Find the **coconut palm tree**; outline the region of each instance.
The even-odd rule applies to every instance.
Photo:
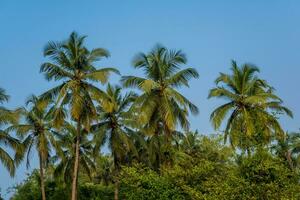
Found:
[[[44,55],[50,58],[52,62],[47,62],[41,65],[41,72],[44,73],[47,80],[58,80],[62,81],[59,85],[51,89],[42,95],[43,98],[47,98],[54,99],[56,102],[54,115],[55,121],[55,125],[59,127],[64,124],[64,119],[67,115],[64,110],[64,107],[68,105],[70,109],[70,116],[77,124],[77,133],[76,150],[73,174],[72,191],[71,199],[74,200],[76,199],[77,184],[80,155],[80,136],[82,128],[89,130],[91,122],[96,118],[96,110],[93,99],[98,99],[102,97],[102,91],[91,83],[96,82],[106,83],[111,72],[119,73],[115,68],[106,68],[98,69],[93,65],[98,61],[104,57],[110,56],[107,50],[100,48],[89,50],[84,46],[85,36],[79,36],[77,33],[73,32],[67,40],[62,42],[49,42],[44,51]]]
[[[94,133],[94,140],[96,145],[95,149],[99,151],[99,149],[108,139],[109,148],[111,151],[114,163],[115,179],[115,190],[114,199],[117,200],[119,197],[119,185],[118,174],[121,168],[121,163],[126,161],[127,155],[130,151],[134,150],[134,146],[128,135],[130,131],[130,127],[135,125],[136,122],[133,119],[130,112],[128,111],[129,107],[135,99],[136,95],[132,92],[128,93],[124,96],[121,95],[121,88],[117,86],[114,87],[108,84],[105,95],[106,95],[105,100],[100,100],[99,104],[100,104],[97,108],[99,116],[99,123],[93,125],[92,130]]]
[[[112,157],[108,155],[99,155],[101,156],[97,156],[95,160],[96,162],[96,170],[94,176],[93,175],[94,180],[93,182],[97,184],[102,184],[106,186],[107,186],[112,183],[113,183],[113,166],[114,166]]]
[[[288,164],[291,169],[295,169],[295,168],[299,167],[300,159],[300,133],[294,132],[290,133],[285,133],[285,137],[278,141],[279,142],[271,146],[271,148],[275,153],[277,155],[281,158],[285,160]]]
[[[149,54],[139,53],[134,59],[133,64],[134,68],[144,70],[145,77],[129,76],[123,76],[121,81],[125,87],[134,87],[140,89],[142,93],[135,102],[136,106],[140,108],[139,115],[141,116],[140,121],[148,125],[144,129],[157,135],[159,129],[163,128],[164,133],[168,136],[173,132],[178,124],[184,129],[188,129],[189,125],[187,118],[189,111],[194,114],[198,114],[198,108],[176,89],[184,86],[189,88],[189,80],[193,78],[198,78],[198,72],[193,68],[187,68],[180,71],[181,65],[186,64],[187,60],[182,51],[170,50],[162,46],[157,45]]]
[[[197,130],[194,132],[190,131],[185,133],[184,136],[181,141],[180,146],[183,151],[187,154],[189,155],[193,155],[199,152],[200,146],[200,139],[198,131]]]
[[[18,119],[19,114],[18,116],[19,111],[17,110],[15,111],[9,110],[2,106],[1,105],[9,100],[9,96],[6,94],[4,89],[0,88],[0,144],[0,160],[3,165],[9,172],[11,176],[14,176],[15,172],[16,164],[18,164],[20,160],[18,156],[15,156],[15,160],[7,151],[7,147],[13,150],[17,153],[22,151],[21,148],[20,142],[15,138],[8,134],[7,131],[3,130],[8,124],[12,123],[16,123]]]
[[[76,152],[74,146],[78,138],[76,126],[66,121],[64,125],[60,132],[60,133],[56,139],[58,145],[56,145],[56,152],[58,153],[51,158],[52,162],[55,164],[54,175],[57,178],[63,177],[64,183],[70,183],[72,180],[72,176],[73,168],[75,160]],[[81,141],[79,150],[80,154],[80,160],[79,160],[81,168],[79,169],[83,172],[90,178],[92,177],[92,171],[95,170],[95,164],[93,158],[94,148],[92,142],[88,139],[87,135],[86,130],[82,129],[83,134],[81,134]]]
[[[181,142],[185,136],[181,132],[177,131],[172,132],[171,138],[167,138],[163,135],[157,135],[159,134],[151,135],[146,135],[145,137],[145,132],[141,131],[136,131],[130,134],[130,140],[133,142],[137,155],[133,155],[129,159],[130,163],[137,161],[154,170],[160,174],[160,167],[166,167],[164,168],[170,167],[176,162],[181,149]],[[162,131],[164,130],[159,130]]]
[[[292,117],[292,112],[282,105],[282,100],[273,93],[273,88],[269,86],[267,82],[257,77],[259,70],[256,66],[249,64],[245,64],[240,67],[238,67],[235,61],[232,61],[231,74],[220,73],[220,76],[215,80],[216,87],[210,90],[209,97],[207,98],[224,98],[227,102],[213,111],[211,115],[211,120],[214,127],[216,129],[220,128],[222,122],[227,119],[224,134],[225,132],[225,142],[229,136],[231,146],[237,146],[244,150],[246,149],[250,154],[250,148],[255,142],[266,143],[270,141],[272,135],[279,137],[283,137],[283,131],[278,121],[277,116],[278,113],[284,113],[291,117]],[[259,137],[259,141],[255,139]]]
[[[129,139],[133,145],[134,148],[127,154],[126,163],[128,166],[133,165],[136,163],[142,163],[144,166],[153,167],[151,162],[150,160],[149,153],[148,140],[149,138],[144,136],[143,132],[141,132],[139,128],[135,128],[134,130],[129,130],[128,133]]]
[[[27,100],[26,105],[30,107],[28,110],[24,108],[22,114],[23,118],[20,123],[12,125],[6,130],[13,131],[23,140],[24,150],[24,154],[26,154],[27,160],[27,168],[30,164],[30,156],[32,152],[32,148],[35,147],[38,153],[39,159],[41,189],[42,199],[46,200],[46,196],[44,179],[44,172],[48,162],[50,156],[51,150],[51,146],[56,146],[55,138],[55,134],[52,130],[52,120],[49,108],[50,102],[43,99],[40,99],[34,95],[33,95]]]

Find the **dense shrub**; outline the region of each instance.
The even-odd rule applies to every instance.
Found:
[[[104,186],[100,184],[85,183],[79,185],[79,191],[78,195],[79,195],[78,199],[83,200],[94,200],[113,199],[113,191],[114,191],[112,186]],[[15,188],[16,192],[11,200],[41,200],[40,187],[39,189],[38,178],[34,172],[23,183],[16,186]],[[46,194],[48,200],[63,200],[70,199],[70,195],[71,191],[69,187],[61,183],[58,183],[53,180],[47,180],[46,183]]]
[[[168,200],[176,200],[185,199],[185,197],[178,187],[173,183],[168,180],[167,177],[161,176],[152,170],[134,167],[130,167],[128,168],[123,168],[121,175],[121,191],[122,199],[133,200],[138,200],[142,199],[149,200],[155,199]]]

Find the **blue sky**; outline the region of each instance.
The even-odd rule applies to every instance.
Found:
[[[156,43],[160,43],[170,48],[182,49],[187,55],[189,61],[187,66],[192,66],[200,72],[200,79],[192,81],[190,89],[182,89],[182,92],[200,108],[200,115],[191,118],[192,128],[207,134],[213,131],[209,120],[209,116],[213,109],[223,101],[207,99],[208,91],[214,84],[213,82],[219,72],[228,72],[231,59],[235,59],[239,63],[250,62],[259,66],[261,70],[261,76],[269,81],[277,90],[277,94],[282,97],[286,105],[294,111],[295,119],[281,118],[283,126],[288,131],[297,131],[300,127],[300,94],[299,90],[300,56],[300,1],[294,0],[256,0],[248,1],[244,0],[208,1],[195,0],[183,1],[178,0],[124,1],[55,1],[25,1],[1,0],[0,5],[0,87],[4,87],[11,96],[11,100],[6,106],[14,107],[23,105],[25,99],[31,94],[39,94],[55,84],[47,82],[39,72],[40,64],[45,60],[42,55],[42,50],[46,43],[51,40],[59,41],[65,39],[74,29],[81,34],[88,35],[87,42],[88,47],[105,47],[111,52],[111,57],[98,65],[118,67],[123,75],[137,73],[131,66],[131,60],[136,53],[149,51]],[[26,170],[24,164],[19,168],[15,178],[10,178],[0,164],[0,186],[4,194],[7,187],[15,184],[24,179]],[[37,165],[37,157],[33,156],[32,168]],[[111,81],[118,84],[118,77],[114,76]]]

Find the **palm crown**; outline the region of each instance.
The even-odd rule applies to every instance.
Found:
[[[133,143],[129,137],[130,130],[130,126],[134,124],[132,116],[130,111],[128,111],[129,107],[135,99],[136,95],[132,92],[129,93],[122,96],[120,87],[114,87],[108,84],[105,95],[104,99],[100,100],[98,108],[99,122],[91,127],[94,134],[95,150],[98,151],[101,146],[108,140],[109,147],[111,151],[113,159],[114,169],[115,174],[117,175],[121,168],[121,164],[124,164],[130,152],[136,152]],[[119,181],[117,177],[115,180],[115,199],[118,199],[118,195]]]
[[[150,129],[157,129],[158,124],[162,123],[165,130],[168,134],[173,131],[178,123],[182,127],[187,129],[189,127],[189,123],[187,119],[188,111],[192,112],[194,114],[198,114],[198,108],[179,92],[175,89],[184,86],[189,87],[189,80],[192,78],[198,78],[198,72],[193,68],[187,68],[180,71],[181,65],[186,64],[187,60],[185,55],[181,51],[169,50],[162,46],[158,46],[147,54],[141,53],[134,58],[133,65],[136,69],[141,69],[144,71],[145,77],[130,76],[123,76],[122,80],[124,87],[135,87],[139,89],[143,92],[137,99],[135,103],[140,109],[141,116],[143,116],[142,121],[154,127],[150,127]]]
[[[282,100],[273,93],[273,88],[269,86],[267,82],[257,77],[256,73],[260,71],[257,67],[250,64],[245,64],[241,67],[238,67],[235,61],[232,61],[232,69],[231,67],[232,74],[227,74],[221,73],[219,77],[215,80],[216,87],[210,90],[209,98],[215,97],[218,98],[222,98],[228,101],[228,102],[214,110],[211,116],[211,120],[215,129],[219,128],[226,117],[229,114],[225,129],[225,142],[228,136],[232,145],[248,145],[239,143],[246,140],[237,140],[247,137],[247,139],[253,138],[255,136],[259,135],[268,141],[273,133],[278,136],[282,136],[283,131],[277,119],[276,114],[280,113],[284,113],[292,117],[292,112],[282,105]]]
[[[94,64],[101,59],[109,56],[109,52],[102,48],[97,48],[90,51],[84,45],[85,36],[79,36],[77,33],[73,32],[68,40],[63,42],[49,42],[44,51],[44,55],[49,57],[54,62],[47,62],[41,65],[41,72],[43,72],[47,80],[62,80],[63,82],[56,87],[43,94],[42,97],[47,98],[56,98],[56,117],[58,124],[63,122],[64,114],[62,106],[69,104],[71,109],[70,113],[72,118],[78,122],[79,118],[82,122],[88,122],[84,124],[88,127],[90,120],[96,115],[96,110],[92,100],[94,98],[101,98],[102,91],[98,88],[94,86],[91,82],[99,82],[106,83],[111,72],[119,73],[115,68],[108,68],[96,69]]]
[[[15,161],[14,159],[7,151],[7,147],[14,150],[17,153],[19,153],[21,149],[20,143],[17,139],[13,137],[4,130],[1,130],[6,128],[4,127],[11,123],[16,123],[19,115],[18,116],[18,111],[15,112],[7,109],[5,107],[1,106],[1,104],[8,101],[10,97],[6,94],[4,89],[0,88],[0,145],[0,160],[3,165],[9,172],[12,177],[15,173],[15,164],[19,164],[20,160],[17,155]]]
[[[4,89],[0,88],[0,103],[2,103],[8,101],[9,97],[7,94],[6,94]]]
[[[55,177],[59,178],[63,178],[65,183],[70,183],[70,178],[73,172],[73,169],[75,157],[75,151],[74,144],[77,139],[77,133],[76,126],[70,123],[66,122],[60,132],[60,133],[56,139],[57,144],[56,149],[57,154],[52,157],[51,159],[56,165],[54,172]],[[92,173],[95,168],[95,164],[93,160],[93,148],[92,141],[88,140],[87,134],[82,134],[80,147],[79,152],[80,150],[80,162],[79,160],[81,166],[80,170],[86,173],[91,179]],[[85,132],[83,129],[80,131]]]
[[[114,87],[109,84],[105,93],[106,97],[105,100],[101,101],[99,106],[97,108],[99,116],[100,121],[92,126],[94,134],[94,140],[96,144],[96,150],[100,148],[106,141],[108,138],[109,149],[110,147],[114,160],[114,164],[116,168],[119,168],[122,160],[126,157],[127,153],[132,150],[133,146],[128,135],[130,131],[130,127],[134,126],[135,121],[130,117],[132,116],[129,110],[129,106],[132,104],[136,97],[136,95],[132,92],[128,93],[123,96],[121,93],[121,88],[117,86]]]
[[[42,160],[44,166],[46,165],[50,155],[51,149],[51,145],[55,145],[55,138],[54,133],[52,130],[52,125],[51,116],[49,110],[49,106],[50,102],[46,101],[47,100],[40,99],[34,95],[33,95],[28,98],[26,103],[29,107],[29,109],[23,109],[22,114],[23,118],[21,123],[11,125],[8,129],[9,131],[13,131],[22,139],[25,146],[27,157],[27,166],[29,166],[30,156],[33,147],[35,146]]]

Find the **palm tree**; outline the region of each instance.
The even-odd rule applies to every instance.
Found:
[[[198,108],[179,92],[177,89],[184,86],[188,88],[190,79],[199,77],[198,72],[193,68],[180,69],[182,65],[186,64],[187,60],[185,55],[182,51],[170,50],[162,46],[157,45],[152,51],[147,54],[141,53],[136,56],[133,61],[134,68],[144,70],[145,77],[129,76],[123,76],[121,81],[125,87],[132,87],[137,88],[143,92],[135,101],[134,106],[138,109],[139,123],[144,125],[142,132],[148,137],[149,149],[151,149],[150,159],[154,161],[154,168],[159,170],[159,167],[162,162],[162,147],[165,154],[169,154],[168,149],[171,149],[170,141],[177,125],[179,124],[182,128],[187,130],[190,127],[187,118],[189,111],[193,114],[198,114]],[[166,138],[162,140],[161,136],[164,132]],[[167,143],[166,147],[162,142]]]
[[[183,133],[176,131],[172,132],[171,138],[167,138],[163,135],[146,135],[145,137],[145,132],[141,131],[136,131],[130,134],[130,139],[134,145],[136,154],[133,155],[129,154],[129,155],[133,156],[129,158],[129,162],[132,163],[136,161],[142,163],[155,171],[159,173],[162,166],[166,168],[170,167],[179,160],[180,163],[180,159],[176,159],[182,157],[181,151],[181,144],[184,137]],[[163,131],[162,129],[158,132]]]
[[[51,158],[52,162],[55,164],[54,175],[56,178],[63,177],[64,183],[70,183],[71,180],[76,153],[74,146],[77,140],[77,131],[76,126],[70,123],[66,122],[61,130],[61,132],[56,139],[58,145],[56,145],[56,152],[58,153]],[[86,173],[90,179],[92,176],[92,171],[95,170],[95,164],[93,158],[94,148],[92,142],[88,139],[86,131],[82,129],[81,140],[79,151],[80,153],[80,158],[79,162],[82,167],[81,170]]]
[[[117,86],[113,87],[109,83],[106,90],[106,95],[105,99],[100,101],[99,107],[97,108],[100,122],[92,126],[92,130],[95,134],[94,135],[94,140],[96,145],[95,149],[99,151],[99,148],[108,140],[109,147],[111,151],[113,159],[115,174],[115,190],[114,199],[117,200],[119,197],[119,185],[118,174],[120,170],[122,162],[126,162],[127,155],[130,151],[134,150],[134,146],[128,135],[130,131],[133,131],[128,127],[134,126],[135,122],[132,117],[128,111],[129,107],[136,97],[136,96],[133,92],[128,93],[124,96],[121,95],[121,88]]]
[[[27,156],[27,167],[29,167],[30,161],[30,156],[32,151],[32,147],[36,146],[35,147],[38,153],[39,159],[41,189],[42,199],[46,200],[46,196],[44,178],[44,171],[47,165],[49,158],[51,150],[51,146],[56,145],[55,138],[55,134],[52,130],[52,122],[49,107],[50,102],[32,95],[27,101],[25,105],[30,106],[29,110],[24,109],[22,113],[24,120],[18,124],[11,125],[8,129],[10,131],[15,131],[23,140],[23,144],[25,148],[24,152]]]
[[[284,138],[280,140],[276,144],[272,145],[271,149],[276,152],[274,153],[286,161],[291,169],[296,169],[294,168],[299,167],[300,157],[300,133],[294,132],[292,133],[286,133]]]
[[[235,61],[232,61],[231,74],[220,73],[220,76],[215,80],[216,87],[210,90],[209,97],[222,98],[228,101],[224,104],[213,111],[211,115],[211,120],[215,129],[219,128],[224,120],[227,119],[225,130],[225,140],[226,142],[228,135],[232,146],[239,146],[241,149],[246,150],[250,153],[250,148],[253,144],[258,142],[261,143],[269,141],[272,135],[274,134],[278,137],[283,137],[283,131],[278,121],[277,116],[278,113],[283,113],[292,117],[292,112],[282,105],[282,100],[273,93],[273,88],[269,86],[265,80],[260,79],[255,75],[260,71],[256,66],[249,64],[245,64],[241,67],[238,67]],[[228,120],[226,117],[228,113],[229,115]],[[257,137],[260,140],[256,140]]]
[[[93,178],[94,178],[94,180],[93,182],[97,184],[102,184],[106,186],[107,186],[111,183],[113,183],[113,160],[111,156],[107,155],[99,155],[101,156],[97,156],[95,160],[96,164],[96,171]]]
[[[91,82],[97,82],[106,83],[111,72],[119,73],[115,68],[106,68],[98,69],[94,66],[95,62],[100,60],[101,58],[110,56],[107,50],[101,48],[97,48],[90,51],[84,45],[85,36],[79,36],[77,33],[73,32],[67,41],[61,42],[49,42],[44,51],[44,55],[50,58],[53,62],[47,62],[41,65],[41,72],[44,73],[47,80],[59,80],[63,81],[57,86],[48,91],[41,96],[44,98],[56,99],[56,110],[54,116],[57,127],[62,126],[66,114],[64,108],[67,104],[70,109],[70,116],[77,124],[77,133],[76,150],[73,174],[72,191],[72,200],[76,200],[77,182],[80,157],[80,136],[82,127],[88,130],[92,120],[96,119],[96,109],[93,100],[101,98],[103,91],[94,86]]]
[[[155,134],[159,134],[158,131],[161,127],[168,137],[175,129],[178,123],[183,129],[188,129],[189,123],[187,119],[188,111],[194,114],[198,114],[198,108],[179,92],[175,89],[182,87],[182,86],[189,87],[189,80],[192,78],[198,78],[198,72],[193,68],[188,68],[180,70],[181,66],[187,62],[186,56],[181,51],[169,50],[166,48],[158,45],[148,54],[141,53],[135,57],[133,64],[134,68],[140,69],[144,70],[145,77],[129,76],[123,76],[121,81],[125,87],[134,87],[140,89],[142,92],[141,96],[137,98],[135,103],[137,107],[140,107],[140,111],[141,121],[147,124],[146,130]]]
[[[0,160],[3,165],[9,172],[11,176],[14,176],[16,167],[15,164],[18,164],[20,160],[18,156],[17,155],[18,152],[21,152],[21,146],[19,141],[15,138],[8,134],[7,131],[3,130],[7,125],[11,123],[15,123],[18,119],[18,110],[14,111],[9,110],[2,106],[1,105],[3,103],[8,101],[10,97],[6,94],[4,89],[0,88],[0,144]],[[13,149],[16,153],[15,159],[11,157],[11,156],[6,150],[4,147]]]
[[[198,131],[193,132],[191,131],[184,133],[184,136],[181,141],[180,146],[183,151],[187,154],[189,155],[193,155],[199,152],[200,146],[200,140],[199,136]]]

